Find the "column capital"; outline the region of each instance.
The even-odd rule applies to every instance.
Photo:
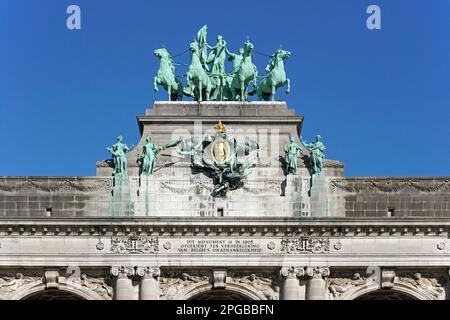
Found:
[[[148,266],[138,266],[136,269],[136,274],[141,277],[144,278],[151,278],[156,279],[160,276],[161,272],[159,267],[153,266],[152,267]]]
[[[289,267],[282,267],[280,270],[280,275],[285,278],[296,278],[301,277],[305,275],[305,271],[303,267],[297,267],[291,266]]]
[[[321,278],[319,279],[330,276],[330,271],[329,267],[306,267],[305,270],[306,275],[312,278]]]
[[[110,271],[111,275],[118,278],[127,278],[131,277],[135,274],[135,270],[134,267],[130,266],[113,266]]]

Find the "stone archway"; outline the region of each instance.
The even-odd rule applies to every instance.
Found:
[[[223,289],[216,290],[212,289],[212,290],[202,292],[196,295],[188,299],[190,300],[253,300],[239,292]]]
[[[175,300],[268,300],[264,295],[264,293],[257,290],[251,286],[245,284],[227,283],[226,288],[217,289],[213,288],[209,282],[202,282],[189,287],[188,289],[182,292],[173,298]]]
[[[31,294],[21,299],[22,300],[86,300],[85,298],[72,292],[56,289],[44,289],[46,290],[39,291]]]
[[[361,295],[355,298],[354,300],[417,300],[417,298],[412,296],[412,295],[397,290],[389,289],[379,289]]]

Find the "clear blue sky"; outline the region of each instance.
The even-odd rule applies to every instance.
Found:
[[[128,1],[48,0],[0,0],[0,132],[2,139],[0,163],[0,175],[95,175],[95,162],[109,157],[104,147],[111,145],[120,132],[128,144],[137,143],[139,138],[136,116],[152,105],[154,100],[164,100],[166,95],[153,93],[152,82],[159,63],[151,51],[164,45],[174,54],[184,51],[199,27],[208,24],[208,39],[212,43],[218,33],[223,35],[232,51],[236,51],[248,35],[259,52],[271,53],[281,45],[293,53],[285,66],[292,85],[292,95],[277,95],[305,117],[302,135],[310,141],[317,132],[321,134],[327,147],[326,157],[344,162],[347,176],[442,176],[450,173],[450,0],[400,0],[230,1],[162,1],[132,0]],[[66,27],[66,7],[74,3],[81,7],[82,30],[69,32]],[[382,30],[366,29],[366,9],[371,3],[381,6]],[[255,55],[256,63],[262,71],[267,61],[265,57]],[[188,63],[189,56],[178,57],[178,62]],[[176,73],[184,74],[180,66]]]

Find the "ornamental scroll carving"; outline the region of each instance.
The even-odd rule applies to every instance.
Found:
[[[288,254],[308,254],[310,253],[315,254],[328,253],[329,251],[330,242],[328,238],[303,237],[299,238],[283,238],[281,241],[281,252],[284,252]]]
[[[135,235],[124,237],[115,237],[111,238],[111,253],[120,254],[144,254],[155,253],[159,252],[159,242],[158,238],[151,238],[143,237]]]

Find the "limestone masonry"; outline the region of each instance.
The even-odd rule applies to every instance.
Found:
[[[304,118],[298,115],[283,102],[157,102],[137,120],[142,139],[127,155],[128,175],[113,175],[113,160],[97,161],[95,177],[0,177],[0,299],[130,299],[134,300],[197,299],[426,299],[440,300],[449,299],[450,231],[450,177],[345,177],[343,163],[325,158],[322,174],[312,177],[308,163],[309,151],[299,138]],[[251,172],[225,194],[215,195],[216,182],[210,174],[192,166],[192,157],[180,155],[175,148],[165,148],[158,156],[153,174],[141,175],[137,159],[149,135],[155,145],[215,134],[214,127],[219,121],[226,126],[226,133],[240,141],[256,141],[258,149],[244,153]],[[284,167],[285,143],[292,135],[303,149],[296,175],[286,175]]]

